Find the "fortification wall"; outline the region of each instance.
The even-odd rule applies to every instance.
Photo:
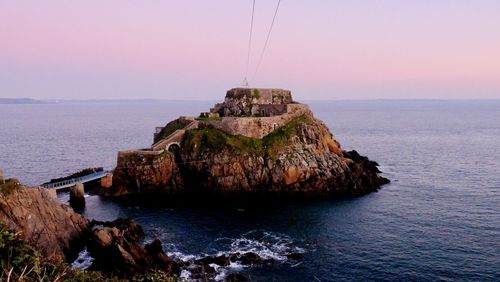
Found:
[[[294,119],[305,114],[312,114],[308,106],[303,104],[288,104],[286,113],[278,116],[266,117],[225,117],[218,121],[213,120],[201,121],[199,123],[199,128],[214,128],[222,130],[231,135],[241,135],[254,138],[261,138],[269,134],[285,125]]]
[[[290,90],[267,88],[234,88],[226,92],[226,101],[234,99],[238,100],[247,99],[251,99],[254,104],[287,104],[292,103],[292,98]]]
[[[217,113],[221,116],[245,117],[256,116],[269,116],[283,114],[287,104],[292,103],[292,98],[290,90],[276,89],[265,89],[235,88],[228,91],[223,103],[216,104],[214,108],[212,108],[210,112]]]

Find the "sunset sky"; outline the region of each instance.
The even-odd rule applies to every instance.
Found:
[[[244,76],[252,0],[193,0],[171,1],[89,0],[83,1],[49,0],[40,1],[2,0],[0,4],[0,97],[20,97],[64,99],[143,99],[220,99],[227,89],[241,85]],[[298,99],[425,99],[500,98],[500,1],[496,0],[343,0],[282,0],[270,43],[259,71],[253,80],[253,74],[277,1],[271,0],[256,0],[254,39],[250,70],[250,86],[290,88]]]

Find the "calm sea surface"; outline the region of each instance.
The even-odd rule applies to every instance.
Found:
[[[395,280],[500,281],[500,101],[329,101],[309,103],[316,115],[326,123],[345,149],[355,149],[380,163],[381,169],[392,182],[379,191],[359,198],[251,209],[227,210],[192,208],[149,207],[145,204],[120,204],[94,196],[88,197],[85,215],[100,220],[109,220],[119,217],[132,217],[144,226],[149,238],[161,238],[169,254],[183,257],[251,250],[280,261],[272,266],[245,268],[235,265],[226,269],[219,269],[219,273],[244,272],[255,281],[334,281]],[[151,144],[154,128],[178,116],[206,111],[214,102],[95,103],[40,105],[0,105],[0,166],[8,177],[15,177],[32,186],[88,167],[103,166],[110,169],[115,166],[117,150],[146,147]],[[305,259],[295,261],[286,259],[285,253],[302,252]]]

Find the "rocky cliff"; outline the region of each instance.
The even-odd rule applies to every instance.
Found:
[[[55,190],[50,190],[39,188],[30,189],[22,185],[15,179],[11,179],[1,186],[0,197],[0,221],[7,225],[9,228],[19,233],[22,239],[38,248],[45,257],[53,257],[57,256],[70,259],[76,255],[83,248],[86,238],[90,232],[90,224],[89,220],[76,213],[69,207],[58,201]]]
[[[148,152],[121,155],[114,173],[114,186],[102,193],[109,195],[120,195],[134,193],[202,194],[229,195],[307,195],[311,196],[338,195],[358,195],[374,191],[389,180],[379,176],[378,164],[361,156],[355,151],[344,151],[325,125],[309,112],[292,120],[284,126],[261,139],[231,135],[214,127],[188,130],[179,150],[174,153],[167,152],[152,154]]]

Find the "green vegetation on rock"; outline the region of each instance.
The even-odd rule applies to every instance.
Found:
[[[0,185],[0,194],[6,196],[10,194],[15,191],[20,190],[18,189],[22,186],[19,181],[18,179],[12,178],[13,179],[8,179],[4,184]]]
[[[191,121],[184,119],[176,119],[176,120],[169,122],[163,129],[160,134],[160,137],[155,139],[159,140],[158,141],[162,139],[167,137],[173,133],[177,130],[182,129],[188,125]]]
[[[203,113],[197,118],[196,118],[197,120],[212,121],[221,121],[222,119],[222,117],[218,116],[208,116],[207,114]]]
[[[293,120],[287,124],[261,139],[248,137],[239,135],[231,135],[221,130],[213,128],[194,129],[187,132],[184,145],[189,147],[190,151],[199,151],[211,150],[219,152],[225,149],[233,152],[244,153],[253,153],[262,155],[266,153],[273,155],[285,146],[289,145],[293,136],[299,136],[301,133],[300,127],[305,124],[310,124],[314,121],[308,116],[302,116]]]
[[[0,281],[90,281],[118,281],[118,279],[108,278],[104,277],[101,273],[97,272],[84,271],[80,270],[72,270],[70,265],[59,259],[46,259],[34,248],[23,241],[18,234],[10,229],[0,221]]]
[[[259,99],[261,97],[260,92],[258,89],[253,89],[252,92],[251,97],[252,95],[252,99],[253,98]]]

